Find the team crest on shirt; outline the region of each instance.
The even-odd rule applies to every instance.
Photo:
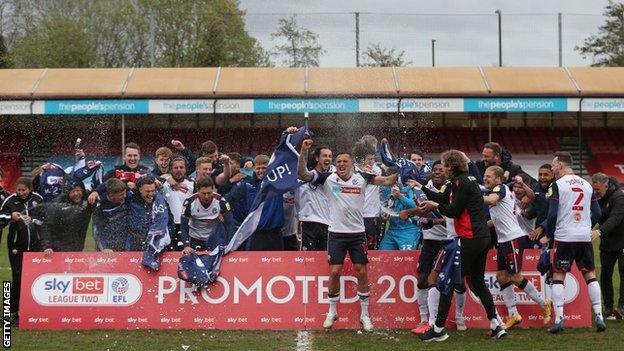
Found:
[[[492,190],[494,192],[500,192],[500,188],[501,189],[499,185],[495,186]]]
[[[213,215],[217,213],[217,209],[215,207],[214,209],[213,207],[212,212]]]
[[[445,192],[446,186],[447,185],[442,185],[439,191],[440,192],[442,193]]]
[[[358,183],[357,179],[353,178],[352,180],[352,184],[355,185],[359,184]]]
[[[552,187],[549,187],[548,191],[545,196],[547,200],[549,198],[553,195],[553,192]]]
[[[576,222],[580,222],[581,220],[581,214],[579,213],[575,213],[573,219],[574,217],[574,221]]]

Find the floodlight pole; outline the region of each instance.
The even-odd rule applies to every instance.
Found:
[[[121,115],[121,154],[122,158],[123,158],[125,150],[124,151],[125,145],[125,115]]]
[[[359,12],[355,12],[355,25],[356,53],[356,67],[360,67],[360,50],[359,45],[360,47],[359,38],[359,33],[360,35],[359,26],[359,17],[360,13]]]
[[[436,39],[432,39],[431,42],[432,61],[432,67],[435,67],[435,45]]]
[[[499,63],[499,67],[502,67],[502,17],[501,19],[502,15],[500,8],[494,12],[497,14],[498,18],[498,45]]]

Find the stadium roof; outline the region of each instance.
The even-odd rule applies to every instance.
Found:
[[[0,99],[11,99],[152,98],[194,98],[198,97],[215,98],[288,97],[299,98],[346,97],[480,97],[513,96],[588,97],[624,97],[624,68],[586,67],[565,68],[553,67],[364,67],[360,68],[131,68],[103,69],[0,69]]]

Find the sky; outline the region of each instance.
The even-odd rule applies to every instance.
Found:
[[[352,67],[356,65],[355,12],[360,12],[360,53],[373,43],[380,43],[383,47],[405,53],[404,57],[413,66],[432,66],[432,39],[435,39],[435,66],[498,66],[498,20],[494,10],[500,9],[502,14],[502,53],[504,66],[559,66],[558,13],[562,13],[562,66],[586,66],[591,64],[591,58],[583,58],[573,47],[582,44],[585,38],[598,32],[598,27],[604,23],[603,12],[608,0],[445,0],[385,0],[381,1],[361,0],[240,0],[240,7],[247,12],[245,19],[248,32],[260,41],[264,49],[271,50],[276,45],[270,34],[276,31],[278,20],[295,13],[299,24],[317,33],[325,52],[320,61],[320,67]],[[279,59],[275,56],[274,61],[279,64]],[[360,63],[365,61],[360,55]]]

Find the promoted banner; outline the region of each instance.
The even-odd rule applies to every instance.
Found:
[[[25,253],[22,276],[20,322],[20,329],[320,329],[328,308],[328,268],[326,252],[235,252],[225,257],[221,274],[217,281],[207,289],[200,290],[178,279],[176,272],[179,253],[164,254],[161,271],[157,273],[150,272],[140,266],[141,253],[116,253],[108,257],[101,253],[55,253],[51,259],[44,258],[42,253]],[[371,284],[371,317],[376,328],[402,329],[415,327],[419,321],[415,274],[419,253],[415,251],[377,251],[369,253],[369,277]],[[566,279],[566,326],[591,326],[591,315],[587,293],[578,270]],[[360,328],[359,319],[360,308],[351,264],[347,261],[341,283],[341,302],[338,307],[339,319],[334,328]],[[474,295],[470,292],[465,307],[467,326],[474,328],[488,328],[488,322],[483,309]],[[518,308],[523,317],[522,326],[542,326],[539,307],[517,291]],[[488,260],[487,282],[502,316],[506,314],[495,278],[495,256],[492,251]],[[543,294],[543,279],[536,271],[538,251],[527,251],[524,265],[527,276]]]
[[[464,111],[467,112],[564,112],[568,111],[568,99],[564,98],[466,98],[464,101]]]

